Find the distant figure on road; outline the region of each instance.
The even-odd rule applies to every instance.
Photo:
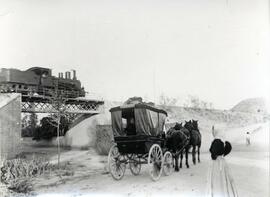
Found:
[[[216,135],[216,131],[214,127],[214,125],[212,125],[212,135],[215,139]]]
[[[246,132],[246,144],[248,147],[251,143],[250,138],[250,133],[248,132]]]

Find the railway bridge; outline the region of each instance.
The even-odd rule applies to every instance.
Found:
[[[57,97],[55,98],[46,96],[38,95],[22,95],[22,106],[21,110],[22,112],[31,113],[58,113],[60,109],[64,109],[65,113],[68,114],[74,114],[72,115],[81,114],[87,114],[92,115],[100,113],[104,112],[103,111],[103,109],[104,101],[100,100],[88,99],[83,97],[75,98],[63,98]]]
[[[71,117],[73,120],[69,128],[71,128],[78,124],[82,121],[94,115],[99,114],[104,112],[104,101],[100,100],[92,99],[88,99],[83,97],[75,98],[47,97],[49,96],[35,95],[22,95],[21,104],[21,113],[47,113],[51,114],[55,113],[64,112],[66,116]]]

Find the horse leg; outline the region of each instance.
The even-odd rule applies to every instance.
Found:
[[[192,158],[194,166],[196,163],[196,154],[195,156],[196,152],[195,154],[196,148],[195,144],[194,146],[193,144],[192,153]]]
[[[185,151],[186,165],[187,168],[189,168],[188,159],[188,154],[189,148],[186,148]]]
[[[178,173],[179,169],[178,163],[179,157],[179,155],[175,155],[175,171],[177,171]]]
[[[183,156],[183,150],[181,153],[180,166],[180,168],[182,168],[182,164]]]
[[[200,146],[198,146],[198,163],[200,163]]]

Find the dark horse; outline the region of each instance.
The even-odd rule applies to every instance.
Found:
[[[200,156],[201,138],[201,134],[198,128],[198,121],[192,120],[193,121],[189,120],[191,121],[185,121],[185,123],[184,127],[189,130],[190,134],[190,147],[192,147],[192,158],[193,164],[196,164],[196,147],[198,147],[197,154],[198,152],[198,162],[200,162]]]
[[[188,155],[190,147],[190,134],[189,130],[182,126],[182,123],[178,124],[180,123],[176,123],[175,127],[182,132],[188,137],[188,139],[185,145],[185,147],[181,152],[180,157],[181,155],[180,160],[180,168],[182,168],[183,153],[185,152],[186,166],[188,168],[189,168],[188,157]]]
[[[179,155],[181,152],[181,160],[180,167],[182,167],[183,150],[184,151],[185,149],[186,155],[186,166],[189,167],[188,160],[188,149],[189,139],[189,134],[188,130],[184,129],[184,127],[182,127],[182,123],[180,124],[176,123],[176,124],[174,127],[170,128],[166,135],[166,146],[168,149],[172,154],[175,161],[175,171],[179,171],[178,161],[179,159]]]

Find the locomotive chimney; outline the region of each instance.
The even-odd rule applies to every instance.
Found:
[[[65,77],[66,79],[70,79],[71,78],[71,74],[68,70],[66,73],[65,71]]]
[[[68,71],[67,73],[68,79],[71,79],[71,72]]]
[[[76,70],[72,70],[73,72],[73,80],[77,80],[76,75]]]

